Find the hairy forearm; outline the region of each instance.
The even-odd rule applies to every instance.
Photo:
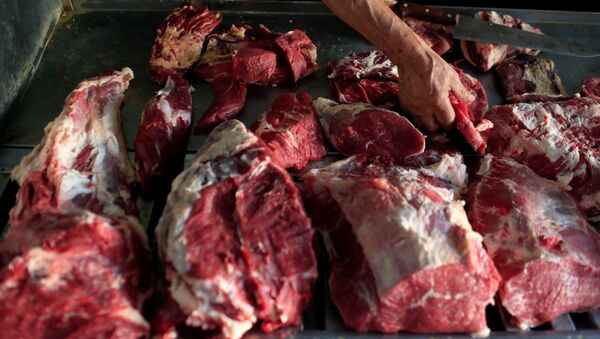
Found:
[[[376,47],[386,54],[392,62],[401,67],[417,67],[423,63],[427,63],[427,56],[424,49],[430,48],[423,43],[415,33],[399,18],[392,11],[383,0],[323,0],[324,3],[341,19],[371,42]]]

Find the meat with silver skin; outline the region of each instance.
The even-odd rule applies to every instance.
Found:
[[[509,158],[487,156],[481,164],[469,190],[469,217],[474,229],[483,235],[484,243],[502,278],[499,290],[499,298],[502,305],[512,316],[515,324],[521,328],[533,327],[551,320],[563,313],[588,310],[600,306],[600,235],[590,227],[574,200],[559,184],[542,178],[527,167]]]
[[[239,338],[260,320],[262,330],[270,332],[282,326],[299,325],[301,313],[309,303],[317,273],[315,256],[312,248],[313,232],[296,188],[287,172],[273,163],[264,144],[239,121],[230,120],[216,127],[199,150],[195,159],[175,180],[164,211],[156,230],[157,243],[165,275],[164,291],[166,296],[159,308],[154,324],[157,333],[165,337],[177,334],[177,326],[183,325],[208,331],[215,331],[228,338]]]

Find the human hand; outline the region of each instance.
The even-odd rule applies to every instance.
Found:
[[[402,109],[409,113],[418,126],[429,131],[435,131],[441,127],[447,130],[452,128],[455,118],[455,113],[448,97],[451,91],[459,100],[467,104],[476,98],[463,86],[457,73],[449,64],[427,46],[423,46],[423,53],[415,53],[415,58],[407,62],[399,63],[398,67],[399,79],[399,101]]]

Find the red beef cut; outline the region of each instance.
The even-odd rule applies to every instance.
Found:
[[[251,83],[259,85],[277,85],[289,82],[293,77],[292,70],[298,71],[299,77],[303,77],[317,70],[316,57],[316,48],[302,31],[298,30],[283,35],[271,31],[263,25],[253,27],[232,25],[226,33],[210,35],[207,39],[207,47],[194,71],[197,79],[213,82],[213,102],[196,127],[194,133],[208,132],[219,123],[232,118],[244,107],[246,100],[246,84]],[[220,79],[219,83],[215,84],[215,79]],[[281,49],[280,44],[287,50]]]
[[[275,71],[277,66],[277,55],[273,52],[258,48],[247,47],[236,51],[232,58],[233,74],[236,80],[242,81],[246,83],[267,83]]]
[[[67,99],[60,115],[46,127],[43,141],[14,168],[12,176],[20,185],[15,206],[10,213],[10,226],[0,247],[2,266],[0,273],[0,332],[2,337],[74,337],[111,338],[115,336],[132,337],[148,337],[149,327],[140,313],[143,303],[151,293],[153,284],[151,271],[148,241],[137,217],[137,212],[131,191],[136,176],[128,160],[126,148],[120,128],[120,107],[126,90],[133,74],[129,68],[119,71],[107,72],[80,83]],[[42,310],[43,316],[31,310]]]
[[[218,332],[226,338],[239,338],[260,320],[262,330],[269,332],[282,326],[299,325],[301,313],[309,303],[317,273],[315,256],[312,248],[313,232],[296,187],[285,170],[274,164],[264,143],[238,120],[230,120],[216,127],[199,150],[195,160],[175,179],[164,211],[156,230],[157,242],[165,274],[165,292],[168,297],[161,306],[154,324],[159,336],[177,335],[177,326],[183,325]]]
[[[177,76],[169,77],[164,88],[157,93],[155,97],[150,100],[143,111],[140,124],[134,144],[137,176],[145,193],[153,195],[170,184],[171,180],[176,176],[183,166],[184,157],[192,118],[192,108],[191,87],[187,81]]]
[[[589,77],[584,80],[581,91],[584,96],[597,99],[600,99],[600,77]]]
[[[379,107],[390,108],[397,106],[398,102],[398,96],[399,86],[397,81],[391,81],[372,79],[367,78],[363,79],[354,79],[332,78],[330,81],[332,89],[337,100],[341,103],[355,103],[359,102],[368,103]]]
[[[424,21],[409,17],[405,17],[401,19],[430,47],[438,54],[442,55],[452,50],[454,43],[452,36],[452,26],[445,25]]]
[[[489,120],[483,119],[483,115],[486,111],[488,106],[487,96],[483,87],[479,81],[469,75],[464,73],[458,68],[454,67],[460,78],[463,85],[474,97],[474,101],[468,104],[462,102],[452,93],[449,94],[449,100],[455,111],[455,123],[457,128],[476,152],[483,154],[487,146],[486,144],[485,137],[489,132],[493,125]]]
[[[150,73],[153,81],[161,84],[165,82],[169,76],[177,75],[182,76],[199,60],[203,45],[205,39],[221,21],[222,17],[220,13],[212,12],[206,7],[197,10],[190,6],[184,6],[173,10],[167,17],[157,30],[157,36],[153,44],[149,64]]]
[[[291,68],[294,81],[296,82],[301,78],[305,77],[318,69],[318,65],[316,61],[317,57],[317,49],[308,36],[302,31],[298,29],[283,34],[275,39],[275,43],[281,48]]]
[[[457,199],[454,185],[446,181],[419,171],[391,165],[377,160],[354,156],[320,169],[312,170],[304,177],[305,196],[312,220],[323,235],[332,264],[332,271],[329,283],[331,296],[346,326],[361,332],[374,331],[389,333],[404,331],[423,333],[465,332],[483,335],[490,332],[486,325],[485,308],[492,301],[500,279],[491,260],[483,248],[480,235],[472,231],[463,208],[464,202]]]
[[[493,155],[510,157],[526,165],[539,175],[545,178],[556,181],[571,188],[570,192],[589,219],[600,220],[600,99],[582,98],[559,102],[524,103],[493,107],[485,116],[495,124],[488,138],[489,150]]]
[[[56,208],[61,209],[77,208],[108,216],[137,215],[137,208],[131,194],[136,180],[134,170],[127,157],[126,147],[120,127],[120,107],[133,74],[130,68],[125,68],[121,71],[108,72],[81,82],[67,98],[62,111],[59,116],[45,127],[45,135],[41,142],[12,170],[12,178],[20,184],[16,205],[11,211],[10,221],[14,225],[22,215],[34,209]]]
[[[398,73],[397,68],[381,51],[373,50],[373,51],[357,53],[354,52],[341,59],[332,61],[328,65],[328,75],[334,95],[337,101],[341,103],[352,103],[359,102],[368,103],[380,107],[391,108],[398,105]]]
[[[496,65],[507,59],[520,55],[536,56],[540,51],[532,49],[487,43],[461,40],[460,44],[463,55],[468,62],[483,71],[487,71]],[[494,11],[481,11],[474,14],[475,19],[487,21],[494,23],[535,33],[542,34],[540,30],[528,24],[517,18],[505,14],[501,14]]]
[[[498,65],[495,69],[496,77],[499,79],[505,95],[505,100],[510,103],[527,102],[554,101],[567,100],[571,98],[564,89],[560,78],[554,71],[555,66],[553,60],[541,59],[535,59],[526,63],[512,61],[506,61]]]
[[[194,128],[194,134],[209,133],[214,127],[222,122],[230,119],[236,116],[245,106],[247,93],[247,85],[235,79],[230,75],[216,77],[212,82],[213,95],[213,99],[209,107],[198,122]]]
[[[381,156],[397,161],[409,156],[421,153],[425,150],[425,136],[411,124],[409,120],[395,112],[376,107],[371,105],[359,103],[349,104],[339,104],[334,101],[323,98],[317,98],[314,103],[321,125],[327,138],[337,150],[346,155],[358,155]]]
[[[481,165],[475,182],[469,191],[469,217],[475,230],[483,235],[486,248],[502,277],[499,290],[500,303],[513,317],[515,324],[521,327],[533,327],[549,321],[563,313],[581,311],[599,307],[600,301],[600,235],[591,228],[578,208],[576,203],[560,185],[540,177],[527,167],[511,159],[489,156]]]
[[[273,162],[283,168],[294,168],[298,170],[304,168],[309,161],[318,160],[325,156],[327,152],[323,142],[323,138],[316,111],[312,103],[312,97],[307,93],[302,92],[298,93],[283,93],[274,102],[269,110],[260,115],[252,126],[252,131],[264,141],[270,151]]]

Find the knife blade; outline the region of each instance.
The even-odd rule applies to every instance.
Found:
[[[589,45],[583,45],[577,42],[562,39],[546,35],[534,33],[485,21],[476,19],[466,15],[462,15],[441,9],[417,4],[404,1],[406,2],[399,2],[391,8],[399,17],[411,17],[422,20],[453,26],[453,37],[457,39],[492,43],[543,50],[550,53],[580,57],[596,57],[600,56],[600,40],[596,43]]]

